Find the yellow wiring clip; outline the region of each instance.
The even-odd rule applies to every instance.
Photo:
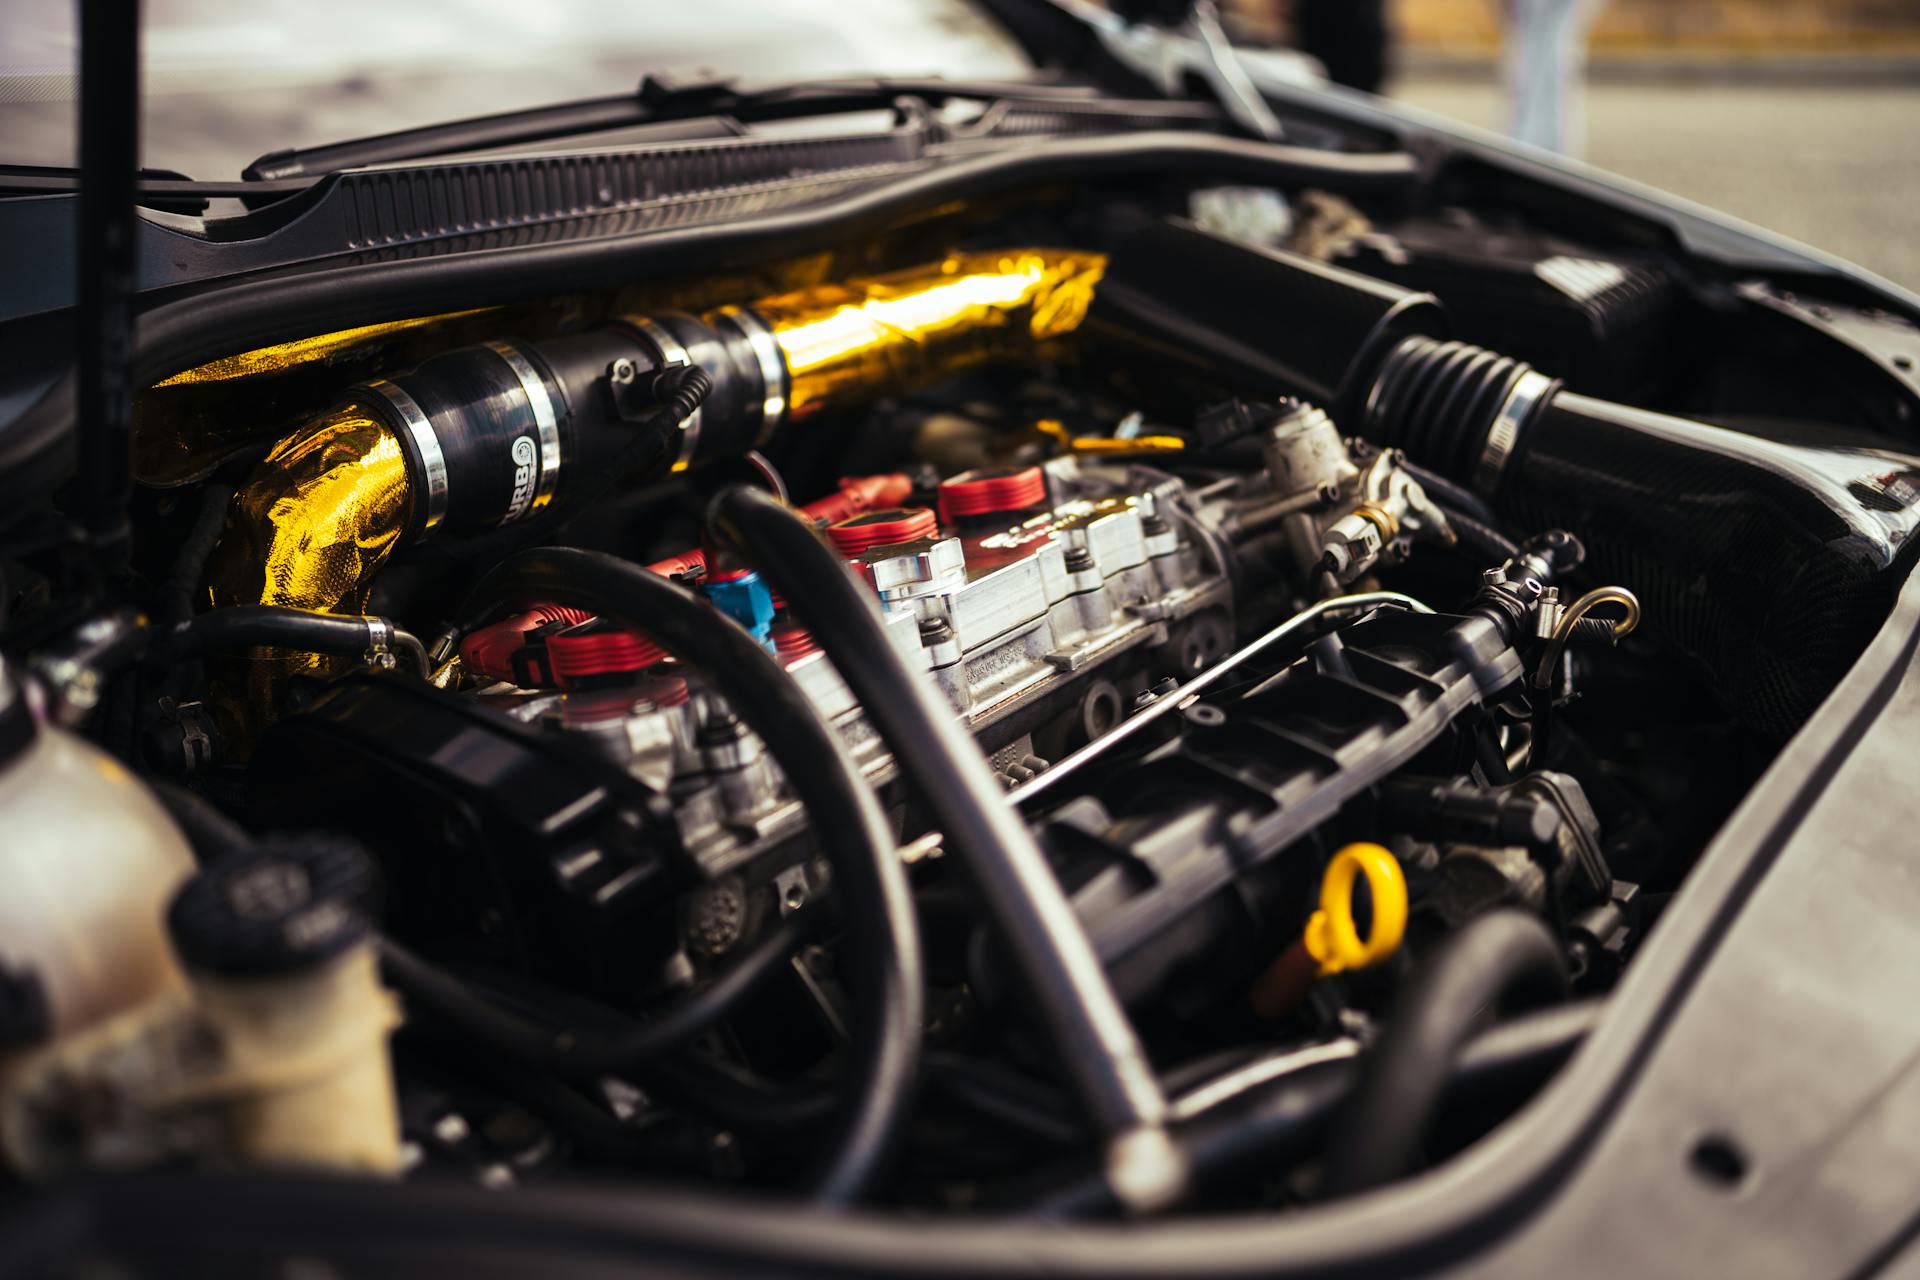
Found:
[[[1322,880],[1320,906],[1308,920],[1302,940],[1308,952],[1319,965],[1320,977],[1369,966],[1391,956],[1403,939],[1408,913],[1408,895],[1404,874],[1392,853],[1376,843],[1352,843],[1340,849],[1329,863]],[[1372,895],[1372,922],[1367,938],[1361,939],[1354,917],[1352,899],[1356,881],[1364,875]]]
[[[1071,435],[1063,423],[1054,419],[1040,419],[1033,424],[1036,431],[1065,452],[1114,456],[1123,456],[1179,452],[1185,450],[1186,442],[1182,437],[1167,435],[1151,435],[1126,438]]]

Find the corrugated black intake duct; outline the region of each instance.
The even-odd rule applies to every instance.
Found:
[[[1093,330],[1150,349],[1211,381],[1262,393],[1286,392],[1327,408],[1343,426],[1352,422],[1378,361],[1404,336],[1446,334],[1446,316],[1436,298],[1290,253],[1268,250],[1204,231],[1180,219],[1140,223],[1113,247],[1088,323]]]
[[[1638,592],[1651,629],[1703,664],[1723,704],[1747,726],[1780,741],[1794,733],[1846,673],[1885,616],[1912,560],[1912,535],[1920,524],[1920,460],[1895,451],[1883,439],[1847,430],[1776,428],[1766,435],[1663,415],[1563,391],[1525,366],[1465,345],[1408,342],[1383,371],[1357,433],[1407,449],[1479,490],[1509,524],[1523,532],[1557,526],[1578,534],[1588,548],[1587,574]]]
[[[1704,665],[1726,707],[1750,727],[1777,740],[1791,735],[1838,682],[1883,618],[1912,560],[1912,535],[1920,524],[1920,462],[1879,437],[1799,423],[1757,433],[1659,414],[1563,391],[1556,380],[1513,359],[1465,343],[1441,341],[1446,319],[1436,300],[1343,269],[1253,247],[1170,221],[1135,231],[1115,247],[1095,315],[1103,332],[1149,348],[1214,380],[1256,394],[1293,394],[1330,407],[1343,431],[1405,449],[1411,459],[1481,493],[1517,535],[1562,527],[1589,548],[1588,575],[1639,592],[1649,628]]]

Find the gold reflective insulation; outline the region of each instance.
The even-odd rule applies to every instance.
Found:
[[[1105,266],[1103,255],[1070,251],[1023,249],[953,256],[911,271],[795,287],[797,270],[781,281],[787,288],[750,305],[772,330],[789,374],[789,416],[798,417],[937,379],[988,360],[1042,355],[1049,343],[1072,334],[1084,320]],[[209,571],[208,603],[217,606],[257,602],[334,613],[362,613],[373,577],[397,546],[409,522],[411,494],[401,444],[375,412],[351,405],[314,416],[275,444],[236,496]],[[469,315],[497,324],[501,313],[471,312],[344,331],[246,353],[179,374],[149,390],[148,397],[241,384],[300,385],[330,369],[366,376],[368,358],[387,364],[402,349],[417,360],[444,348],[449,335],[467,336]],[[328,670],[342,659],[260,650],[246,660],[242,717],[265,722],[281,679],[296,672]],[[178,475],[193,458],[205,458],[209,440],[258,438],[258,421],[218,422],[195,438],[189,455],[178,441],[147,441]],[[432,351],[411,350],[424,339],[434,340]]]
[[[392,431],[368,410],[350,406],[328,412],[286,437],[261,461],[234,499],[209,568],[208,603],[215,606],[258,603],[337,613],[361,613],[375,574],[398,543],[411,512],[404,454]],[[345,665],[340,657],[271,648],[257,648],[218,667],[209,701],[234,750],[243,752],[255,733],[271,721],[279,690],[289,675],[330,673]]]
[[[256,349],[216,360],[183,371],[155,383],[155,389],[207,383],[227,382],[285,370],[332,358],[372,341],[463,316],[481,314],[478,309],[437,316],[421,317],[356,327]]]
[[[232,455],[288,434],[291,426],[312,415],[314,405],[330,403],[344,386],[379,375],[384,370],[414,365],[440,351],[491,335],[504,321],[494,309],[479,309],[360,326],[246,351],[181,371],[148,387],[135,397],[131,452],[134,477],[145,486],[168,487],[195,481]]]
[[[795,419],[857,399],[867,399],[946,376],[991,359],[1038,354],[1047,343],[1073,333],[1084,320],[1105,267],[1104,255],[1064,250],[1022,249],[950,256],[928,267],[823,285],[765,298],[749,306],[772,330],[788,370],[788,413]]]
[[[409,517],[409,489],[402,446],[388,428],[368,410],[350,406],[322,416],[276,445],[237,494],[210,567],[208,596],[212,606],[258,603],[334,613],[361,613],[374,576],[398,543]],[[276,691],[288,675],[338,670],[343,658],[277,649],[256,649],[220,672],[213,703],[238,742],[270,719]]]
[[[237,494],[212,566],[210,585],[212,604],[260,603],[331,612],[358,612],[369,580],[396,545],[409,517],[409,490],[402,447],[389,428],[371,411],[352,405],[321,417],[276,445]]]

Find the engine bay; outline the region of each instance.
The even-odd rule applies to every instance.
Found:
[[[1189,185],[1148,198],[1050,189],[917,213],[869,243],[554,297],[339,327],[174,371],[137,399],[132,564],[146,607],[76,619],[70,567],[31,547],[8,554],[0,805],[24,835],[0,856],[0,1152],[16,1177],[45,1185],[103,1169],[296,1167],[500,1189],[592,1178],[934,1212],[1087,1217],[1312,1209],[1439,1165],[1512,1117],[1577,1050],[1709,839],[1861,653],[1910,563],[1916,470],[1876,403],[1834,408],[1813,369],[1779,368],[1727,318],[1734,297],[1778,321],[1802,303],[1761,280],[1713,291],[1658,249],[1597,248],[1494,210],[1400,210],[1322,190]],[[52,873],[76,841],[115,849],[112,872]]]

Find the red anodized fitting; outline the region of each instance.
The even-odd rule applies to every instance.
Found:
[[[688,702],[690,694],[686,678],[674,673],[674,668],[670,664],[634,686],[632,691],[638,696],[646,698],[660,708],[669,708],[683,705]]]
[[[818,651],[818,645],[808,630],[796,624],[773,627],[771,634],[778,656],[784,663],[789,665],[801,658]]]
[[[915,541],[937,536],[938,526],[934,511],[923,507],[895,507],[853,516],[828,525],[825,532],[842,558],[851,558],[872,547]]]
[[[537,686],[548,683],[543,668],[525,663],[526,654],[538,654],[539,639],[529,639],[528,633],[557,621],[575,625],[592,620],[593,615],[586,611],[558,605],[543,605],[479,629],[464,639],[459,652],[464,668],[492,679]],[[913,479],[901,473],[841,478],[835,491],[800,508],[815,523],[832,523],[881,507],[895,507],[912,492]],[[650,571],[668,577],[706,574],[707,560],[704,549],[694,548],[649,564]],[[710,580],[722,581],[745,573],[744,569],[718,574]]]
[[[648,639],[633,632],[612,630],[580,632],[576,630],[547,637],[547,651],[556,681],[564,688],[573,688],[583,681],[597,677],[638,672],[655,665],[667,657],[665,651]]]
[[[899,506],[911,493],[914,484],[911,478],[901,473],[887,473],[878,475],[841,478],[834,493],[806,504],[802,509],[814,521],[829,524],[870,511]]]
[[[939,487],[940,516],[947,521],[1026,510],[1043,504],[1046,499],[1046,485],[1044,473],[1038,465],[1018,469],[993,468],[973,470],[945,479]]]

